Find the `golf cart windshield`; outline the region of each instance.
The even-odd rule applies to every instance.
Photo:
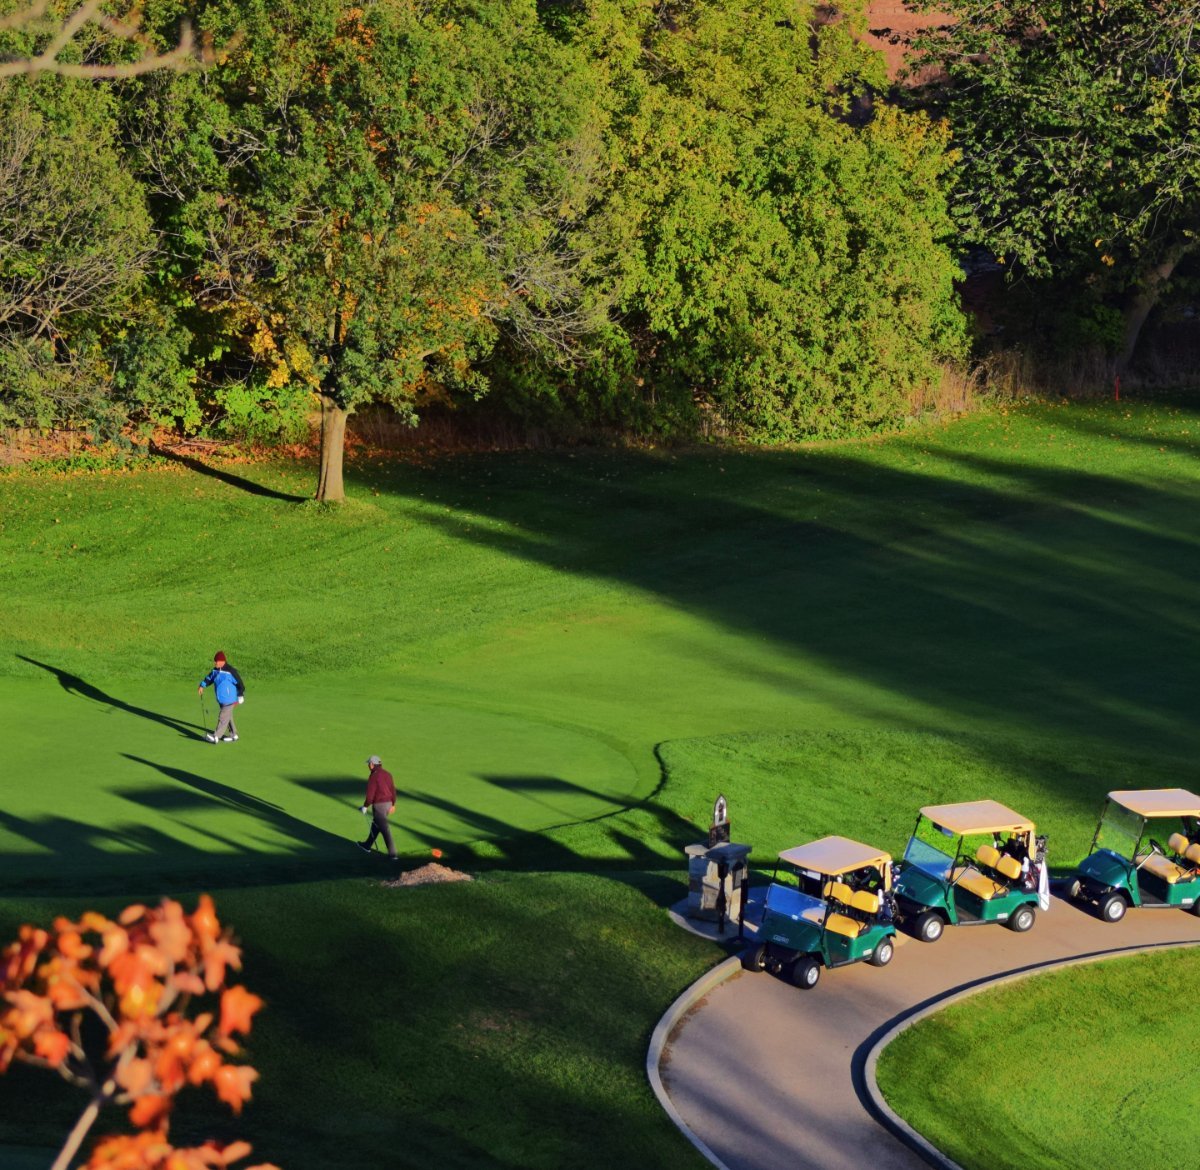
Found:
[[[773,883],[768,889],[766,901],[766,909],[797,921],[804,920],[819,926],[824,920],[827,908],[825,903],[819,899],[803,893],[792,887]]]
[[[948,879],[953,864],[954,858],[914,835],[909,840],[904,853],[904,861],[937,880],[943,881]]]
[[[1125,858],[1132,858],[1143,830],[1144,820],[1135,813],[1110,800],[1106,806],[1097,831],[1095,847],[1107,849]]]

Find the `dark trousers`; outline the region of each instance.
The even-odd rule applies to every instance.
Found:
[[[396,857],[396,852],[390,831],[388,816],[388,811],[391,806],[390,802],[380,802],[372,805],[372,825],[366,843],[368,848],[373,847],[377,836],[381,834],[390,857]]]

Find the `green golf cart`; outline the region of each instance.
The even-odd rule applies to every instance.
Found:
[[[901,923],[924,942],[936,942],[948,924],[956,926],[1001,923],[1020,933],[1033,927],[1040,897],[1048,901],[1048,886],[1045,880],[1045,838],[1035,837],[1035,824],[994,800],[922,807],[900,864],[894,890]]]
[[[1183,908],[1200,915],[1200,797],[1184,789],[1117,790],[1109,793],[1087,857],[1079,864],[1066,889],[1071,901],[1092,903],[1106,922],[1121,921],[1129,907],[1156,908]],[[1151,821],[1165,821],[1164,834],[1173,821],[1179,827],[1168,836],[1166,849],[1147,833]]]
[[[741,959],[745,969],[785,976],[802,989],[815,988],[822,970],[864,961],[878,967],[887,966],[894,954],[891,888],[891,856],[874,848],[839,836],[831,836],[781,852],[773,880],[768,889],[756,943]]]

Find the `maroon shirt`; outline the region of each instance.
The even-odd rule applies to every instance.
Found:
[[[395,804],[396,795],[395,788],[392,775],[380,765],[376,765],[371,771],[367,786],[365,804],[370,805],[381,803]]]

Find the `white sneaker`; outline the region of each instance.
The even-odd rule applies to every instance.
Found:
[[[209,732],[206,733],[204,738],[209,742],[214,744],[218,742],[218,740],[214,733]]]
[[[236,742],[240,738],[236,735],[226,735],[221,738],[221,742]]]

